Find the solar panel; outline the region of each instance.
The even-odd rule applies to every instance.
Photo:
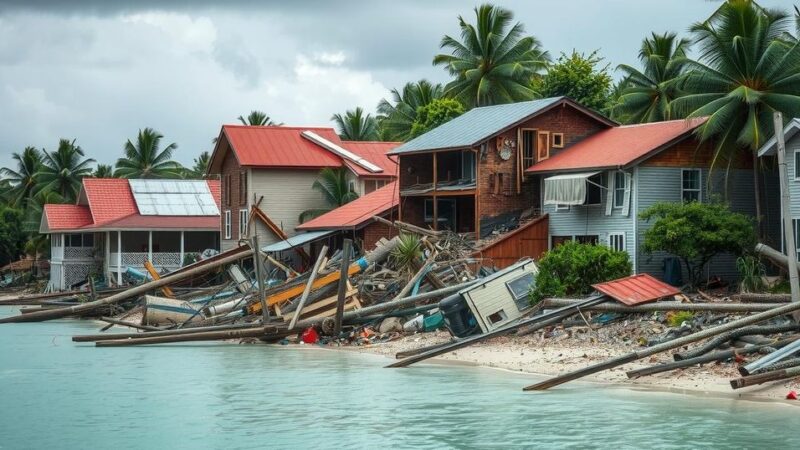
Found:
[[[130,179],[129,183],[140,214],[144,215],[165,216],[213,216],[220,214],[206,181],[190,180],[156,180]]]

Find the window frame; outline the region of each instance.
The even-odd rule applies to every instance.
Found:
[[[240,238],[247,236],[247,228],[249,212],[247,209],[240,209],[238,218],[239,220],[238,229]]]
[[[551,144],[550,139],[551,141],[550,132],[548,131],[537,131],[536,138],[536,162],[547,160],[550,156]],[[544,141],[546,144],[546,154],[543,156],[541,152],[542,148],[538,145],[542,142],[540,135],[545,137]]]
[[[614,172],[614,187],[612,209],[622,209],[624,206],[626,195],[626,176],[625,172],[619,171]],[[621,191],[621,197],[617,198],[620,193]]]
[[[232,218],[230,210],[224,210],[224,222],[223,227],[224,235],[224,239],[232,239],[232,224],[231,220]]]
[[[537,161],[537,155],[538,151],[537,147],[538,133],[538,129],[532,128],[520,128],[520,142],[519,144],[523,169],[533,166]],[[526,134],[531,137],[530,144],[530,148],[526,150]]]
[[[794,180],[796,181],[800,181],[800,164],[798,164],[798,156],[800,156],[800,150],[794,150],[794,161],[793,159],[794,165]]]
[[[558,149],[564,148],[564,133],[551,133],[551,147],[554,148],[560,148]],[[560,141],[557,145],[556,141],[556,137],[558,137]]]
[[[613,250],[620,251],[627,251],[627,247],[626,236],[624,232],[609,232],[607,242],[609,248]],[[621,243],[621,248],[617,248],[614,238],[618,238]]]
[[[555,211],[570,211],[570,205],[556,204],[555,207]]]
[[[469,150],[463,150],[461,153],[461,178],[465,180],[472,181],[476,181],[477,175],[477,156],[475,151]],[[465,175],[467,167],[465,163],[466,159],[471,161],[471,173]],[[465,157],[468,153],[470,157]]]
[[[681,201],[684,202],[696,201],[702,203],[702,170],[698,168],[682,168],[681,171],[681,177],[680,181],[681,185]],[[684,182],[685,180],[685,175],[691,172],[697,173],[697,188],[693,188],[687,189]],[[689,192],[697,192],[697,198],[693,200],[687,200],[685,194],[685,193]]]

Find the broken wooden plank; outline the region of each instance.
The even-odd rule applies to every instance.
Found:
[[[321,250],[311,272],[297,307],[289,325],[288,330],[292,330],[295,327],[297,320],[300,316],[311,291],[312,286],[316,278],[318,273],[322,266],[323,262],[327,260],[327,253],[328,249],[327,245],[323,245]]]

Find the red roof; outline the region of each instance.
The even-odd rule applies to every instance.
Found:
[[[75,229],[84,227],[93,223],[91,212],[87,206],[66,204],[45,204],[43,218],[47,223],[49,229],[53,231],[63,229]]]
[[[342,146],[346,149],[360,156],[382,168],[384,172],[378,173],[373,173],[356,164],[348,163],[348,165],[358,176],[371,177],[397,177],[398,163],[388,157],[387,152],[388,152],[401,144],[401,142],[361,141],[342,141]]]
[[[381,215],[398,205],[399,201],[399,193],[395,182],[392,182],[379,189],[296,227],[297,230],[307,230],[355,229],[370,221],[373,215]]]
[[[657,300],[664,297],[680,294],[680,290],[675,287],[660,281],[648,274],[640,274],[624,278],[603,283],[592,285],[595,289],[629,306],[633,306],[639,304]]]
[[[525,172],[532,173],[567,171],[578,171],[588,169],[611,168],[622,168],[658,152],[673,142],[686,136],[703,123],[706,118],[689,120],[677,120],[615,127],[602,131],[574,144],[568,148],[546,160],[529,167]]]
[[[42,220],[47,230],[53,231],[66,230],[85,230],[105,228],[124,229],[219,229],[219,216],[168,216],[140,215],[127,179],[84,178],[78,205],[50,204],[45,205]],[[205,180],[218,207],[220,206],[220,180]]]
[[[241,166],[265,168],[290,168],[307,169],[336,168],[345,165],[361,176],[381,177],[396,176],[396,164],[386,156],[386,152],[401,144],[394,142],[364,142],[342,141],[333,128],[313,127],[262,126],[222,125],[222,135],[227,141]],[[382,173],[372,173],[358,165],[345,161],[339,156],[307,139],[302,136],[303,131],[310,131],[331,142],[352,152],[383,169]],[[220,166],[213,161],[225,155],[217,155],[218,146],[212,161],[212,169]]]

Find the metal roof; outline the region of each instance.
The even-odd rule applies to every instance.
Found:
[[[598,291],[628,306],[633,306],[644,303],[657,300],[665,297],[680,294],[680,290],[677,288],[661,281],[648,274],[639,274],[628,277],[603,283],[591,285]]]
[[[791,119],[784,128],[784,139],[787,143],[800,129],[800,118]],[[776,153],[777,149],[777,138],[774,134],[758,151],[759,156],[771,155]]]
[[[312,231],[298,234],[287,239],[262,247],[262,251],[270,253],[284,251],[300,246],[325,237],[333,233],[333,230],[325,230],[321,231]]]
[[[129,182],[140,215],[147,216],[219,216],[219,210],[207,183],[202,180],[168,180],[132,179]]]
[[[566,97],[552,97],[531,101],[475,108],[392,150],[388,154],[398,154],[448,148],[471,147],[490,137],[498,132],[523,120],[564,99]]]
[[[372,217],[376,215],[382,215],[399,204],[399,193],[397,189],[397,182],[391,182],[385,186],[311,220],[297,226],[296,230],[315,230],[356,229],[365,224],[372,222]]]

